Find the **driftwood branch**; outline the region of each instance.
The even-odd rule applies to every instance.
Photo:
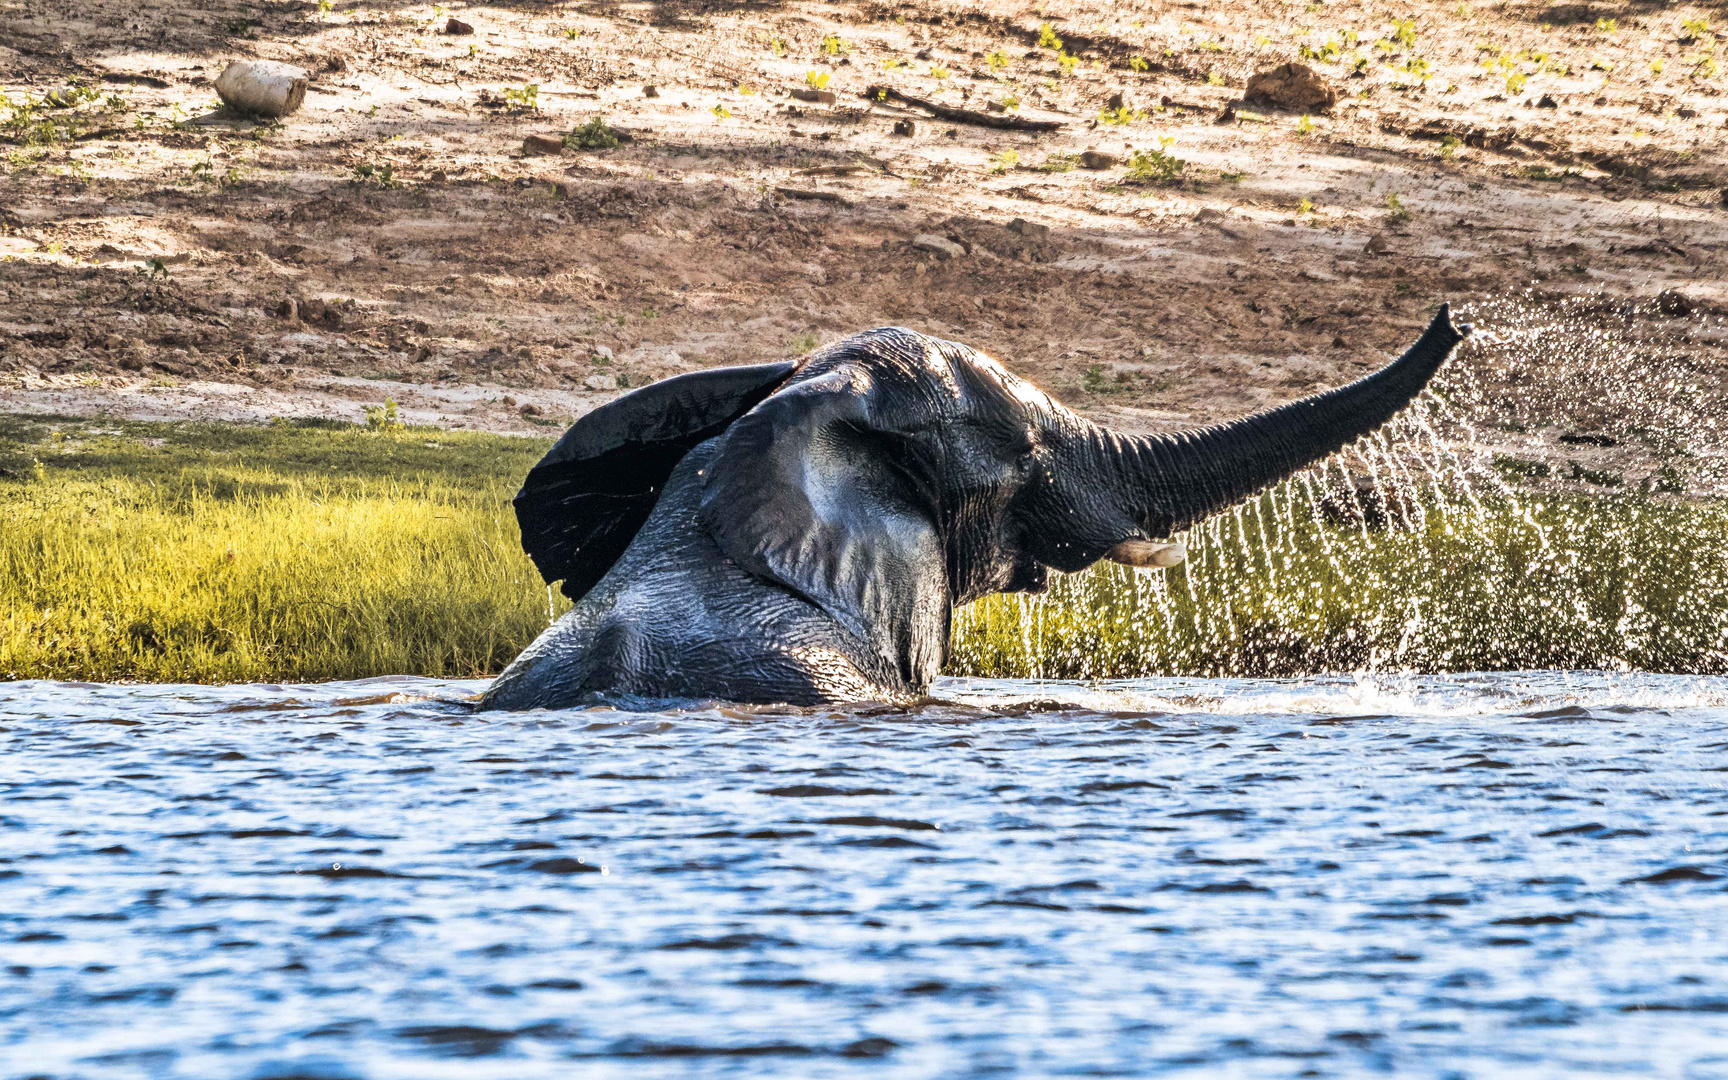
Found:
[[[938,118],[953,122],[1007,130],[1033,132],[1050,132],[1058,130],[1063,126],[1060,122],[1027,120],[1022,118],[950,107],[907,95],[888,87],[872,86],[863,93],[865,98],[874,101],[890,101],[926,111]]]

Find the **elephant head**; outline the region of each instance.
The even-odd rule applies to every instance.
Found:
[[[1444,307],[1404,356],[1357,382],[1231,422],[1174,435],[1128,435],[1093,424],[969,347],[894,328],[866,332],[816,351],[802,362],[704,372],[661,382],[588,414],[535,469],[516,501],[525,547],[549,582],[564,578],[566,593],[578,598],[610,567],[641,527],[675,466],[695,445],[714,440],[701,459],[698,520],[731,563],[824,609],[916,687],[926,684],[945,660],[952,608],[995,592],[1041,590],[1051,569],[1073,573],[1105,558],[1138,566],[1174,562],[1164,540],[1328,455],[1388,421],[1417,395],[1463,336]]]

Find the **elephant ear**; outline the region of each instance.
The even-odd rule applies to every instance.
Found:
[[[580,599],[615,563],[646,521],[675,465],[695,446],[721,433],[738,417],[756,405],[797,369],[793,362],[700,371],[663,380],[602,405],[579,419],[530,472],[513,504],[521,531],[523,547],[548,583],[563,579],[562,592],[573,600]]]
[[[843,366],[775,393],[726,430],[705,470],[700,519],[732,561],[750,573],[779,583],[825,610],[862,641],[910,686],[922,686],[938,672],[948,650],[949,606],[943,546],[936,527],[939,509],[933,470],[910,438],[877,415],[870,376],[859,367]]]

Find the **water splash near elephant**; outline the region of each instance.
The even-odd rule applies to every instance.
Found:
[[[1728,414],[1728,388],[1716,380],[1708,352],[1726,338],[1719,316],[1667,297],[1640,305],[1597,298],[1548,301],[1522,296],[1489,300],[1463,312],[1480,330],[1416,404],[1385,429],[1190,531],[1185,564],[1150,574],[1105,565],[1058,581],[1047,595],[992,597],[961,612],[956,620],[955,673],[1043,678],[1103,678],[1148,675],[1292,676],[1324,671],[1415,672],[1548,668],[1728,672],[1728,508],[1728,469],[1717,418]]]

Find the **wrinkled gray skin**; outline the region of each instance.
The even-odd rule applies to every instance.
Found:
[[[614,539],[627,547],[576,605],[519,656],[483,695],[483,708],[560,707],[617,694],[808,704],[874,699],[905,702],[921,695],[946,660],[953,608],[994,592],[1043,590],[1049,569],[1075,572],[1140,540],[1165,538],[1253,494],[1382,425],[1411,401],[1462,337],[1444,310],[1405,356],[1356,383],[1227,424],[1171,436],[1129,436],[1096,426],[971,348],[898,328],[870,331],[817,351],[794,371],[762,369],[777,380],[764,397],[676,461],[633,540],[626,526]],[[526,487],[517,504],[527,538],[536,496]],[[567,576],[538,555],[544,573]]]

